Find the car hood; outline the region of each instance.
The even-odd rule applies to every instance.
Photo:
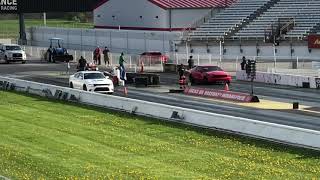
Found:
[[[108,79],[88,79],[90,80],[86,80],[85,79],[86,83],[91,84],[112,84],[112,80]]]
[[[206,72],[206,74],[211,75],[227,75],[229,74],[224,71],[209,71],[211,72]]]
[[[22,54],[26,53],[22,50],[15,50],[13,51],[6,51],[9,53],[18,53]]]

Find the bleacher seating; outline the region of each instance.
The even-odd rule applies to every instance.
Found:
[[[269,9],[259,17],[258,17],[252,22],[233,36],[235,38],[264,38],[265,34],[265,30],[273,24],[276,24],[279,18],[292,18],[294,22],[294,28],[288,32],[284,37],[287,38],[299,38],[301,39],[306,36],[311,29],[315,26],[320,23],[320,10],[319,12],[320,5],[320,1],[316,0],[280,0],[279,2]]]
[[[207,22],[202,25],[190,34],[188,35],[193,39],[211,38],[215,38],[219,39],[226,35],[228,33],[233,29],[239,26],[247,20],[250,16],[254,15],[257,10],[265,6],[270,0],[238,0],[238,1],[234,3],[217,14]]]
[[[320,0],[239,0],[223,10],[222,10],[213,17],[190,33],[188,35],[191,40],[216,39],[227,38],[236,39],[261,39],[265,38],[265,32],[272,25],[277,25],[277,22],[282,19],[289,19],[293,22],[293,26],[281,37],[286,39],[295,38],[302,39],[308,35],[310,31],[314,31],[316,29],[320,29]]]

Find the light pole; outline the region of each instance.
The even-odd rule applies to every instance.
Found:
[[[46,17],[46,12],[43,12],[43,20],[44,26],[47,26]]]

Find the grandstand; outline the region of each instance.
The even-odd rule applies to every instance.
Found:
[[[310,32],[313,33],[320,29],[320,1],[316,0],[239,0],[226,8],[198,27],[193,31],[188,33],[187,38],[190,40],[210,40],[233,39],[244,39],[265,40],[265,38],[282,39],[305,39]]]

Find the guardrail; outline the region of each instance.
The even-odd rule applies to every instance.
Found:
[[[254,80],[254,82],[258,82],[270,84],[283,85],[290,86],[307,88],[320,89],[320,77],[315,76],[295,75],[288,73],[284,73],[264,72],[256,72],[256,76]],[[244,70],[242,71],[237,71],[236,74],[236,78],[237,80],[248,81],[252,81],[247,76],[246,72]]]
[[[320,150],[320,132],[318,131],[270,123],[243,118],[206,112],[190,109],[166,105],[128,98],[100,94],[51,85],[22,80],[5,77],[0,77],[0,88],[5,89],[20,91],[42,96],[47,97],[77,102],[106,108],[119,110],[135,114],[183,123],[201,127],[221,130],[225,131],[279,142],[309,148]]]

